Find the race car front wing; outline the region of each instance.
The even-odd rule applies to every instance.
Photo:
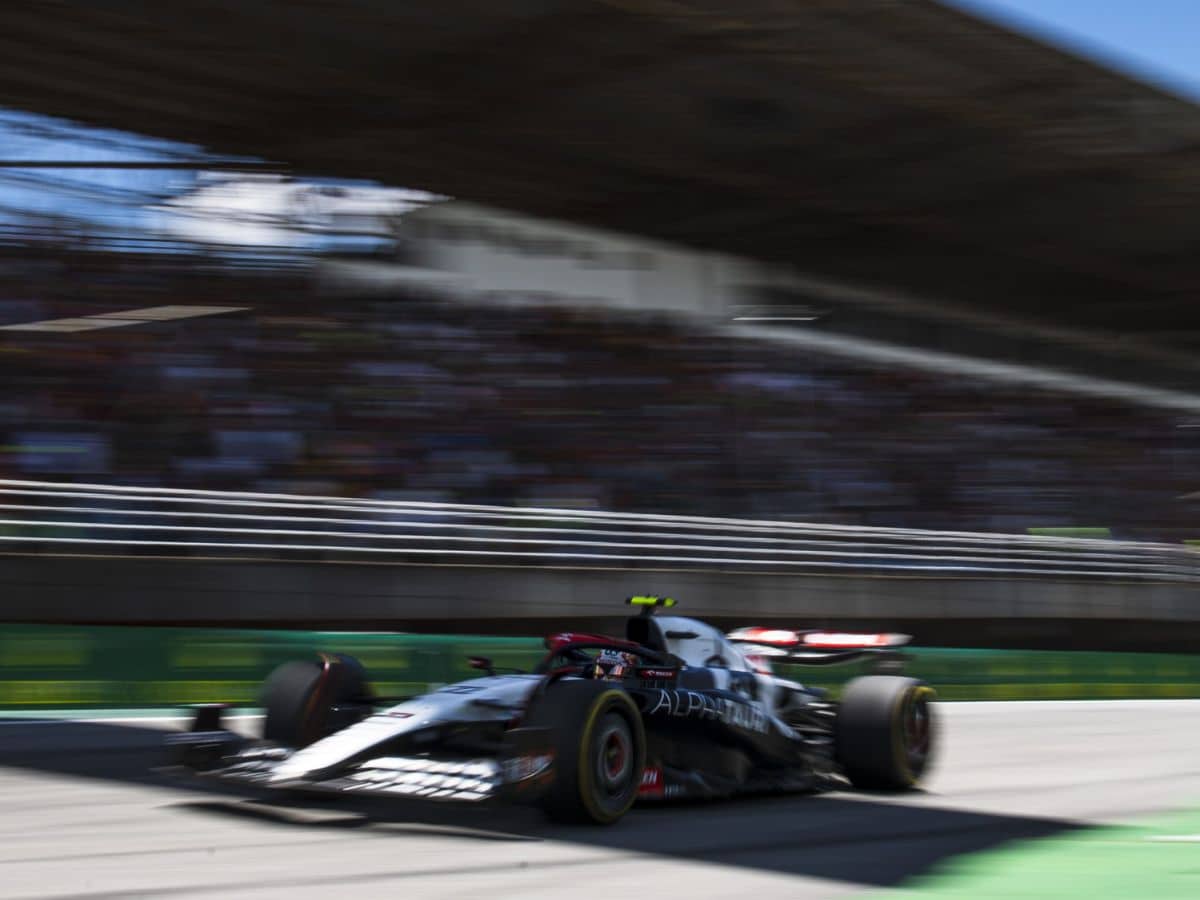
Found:
[[[165,741],[175,771],[256,787],[342,793],[367,792],[434,800],[476,802],[497,798],[510,800],[533,799],[553,777],[554,750],[546,745],[544,729],[520,728],[511,731],[508,751],[503,756],[474,758],[442,758],[426,755],[413,756],[385,755],[353,763],[314,777],[279,778],[278,767],[295,752],[282,746],[252,741],[221,728],[170,735]]]

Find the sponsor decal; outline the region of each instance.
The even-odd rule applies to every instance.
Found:
[[[843,649],[884,647],[907,643],[907,635],[888,633],[851,633],[817,632],[804,635],[804,644],[809,647]]]
[[[801,640],[801,633],[792,630],[774,629],[759,627],[746,627],[731,632],[727,637],[736,642],[749,642],[778,647],[795,647]]]
[[[638,793],[638,797],[664,797],[665,791],[663,771],[661,767],[648,767],[643,770],[641,782]]]
[[[688,690],[658,689],[656,700],[647,707],[647,714],[721,722],[731,726],[766,734],[769,729],[767,716],[758,705],[741,702],[729,698]]]
[[[470,685],[460,684],[442,688],[438,693],[463,694],[467,694],[477,692],[484,688],[477,685]]]
[[[391,710],[384,712],[384,715],[393,718],[400,718],[400,719],[412,717],[413,713],[404,711]]]
[[[637,673],[639,678],[649,680],[674,680],[677,674],[677,670],[673,669],[651,668],[640,668]]]

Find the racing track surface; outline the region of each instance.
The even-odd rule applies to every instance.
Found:
[[[852,895],[896,884],[954,856],[1014,839],[1049,835],[1087,823],[1119,821],[1200,802],[1200,701],[1079,702],[942,704],[945,738],[939,765],[924,794],[903,796],[832,794],[639,809],[613,829],[567,828],[546,825],[534,811],[436,807],[370,800],[272,802],[193,781],[174,782],[152,772],[165,721],[63,722],[0,720],[0,898],[246,897],[250,898],[415,897],[555,898],[567,896],[809,898]]]

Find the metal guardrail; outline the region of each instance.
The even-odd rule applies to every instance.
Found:
[[[0,552],[255,558],[503,566],[718,570],[739,572],[919,574],[1189,581],[1197,578],[1196,552],[1180,546],[1091,539],[876,528],[754,520],[272,494],[0,480]]]

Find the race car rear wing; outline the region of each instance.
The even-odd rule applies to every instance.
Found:
[[[726,636],[730,642],[745,647],[748,651],[786,663],[813,665],[828,665],[851,661],[867,656],[896,658],[896,650],[910,642],[912,636],[900,633],[860,633],[817,630],[798,630],[746,627],[730,632]]]

